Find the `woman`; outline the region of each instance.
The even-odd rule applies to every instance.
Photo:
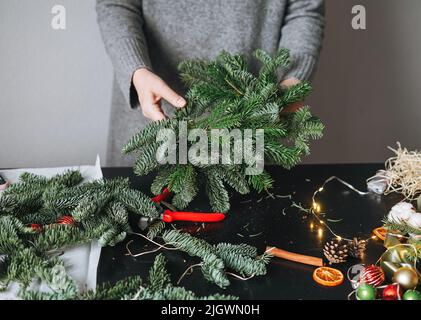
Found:
[[[115,68],[115,76],[108,149],[107,166],[133,165],[133,158],[121,155],[120,151],[125,142],[149,121],[161,120],[170,115],[173,107],[180,108],[186,105],[186,100],[177,93],[182,93],[183,89],[178,77],[177,64],[183,60],[193,58],[213,59],[221,50],[243,53],[250,60],[254,50],[260,48],[270,53],[275,53],[280,46],[291,50],[292,62],[288,70],[279,71],[280,86],[289,86],[310,78],[317,62],[322,42],[324,26],[324,0],[116,0],[97,0],[97,9],[98,21],[106,49]],[[170,103],[161,105],[161,100]]]

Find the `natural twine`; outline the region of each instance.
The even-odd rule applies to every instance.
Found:
[[[395,153],[395,156],[386,160],[385,165],[385,170],[382,170],[375,175],[383,178],[387,181],[387,186],[384,194],[386,195],[393,192],[400,193],[405,196],[405,200],[414,201],[421,193],[421,152],[417,151],[409,151],[405,148],[402,148],[399,142],[397,142],[398,148],[396,149],[389,147],[387,148]],[[374,178],[372,176],[368,181]]]

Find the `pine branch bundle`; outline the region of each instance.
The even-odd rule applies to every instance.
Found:
[[[205,189],[214,211],[228,212],[229,208],[229,196],[226,185],[230,186],[236,191],[244,194],[253,189],[259,192],[271,188],[274,181],[266,171],[258,172],[254,175],[246,174],[247,163],[235,163],[233,150],[239,138],[223,135],[220,140],[222,144],[230,147],[231,153],[224,159],[229,163],[221,164],[207,163],[200,159],[187,164],[160,164],[156,157],[159,144],[156,139],[161,129],[179,130],[183,120],[187,125],[187,136],[195,129],[205,129],[209,138],[212,129],[239,129],[244,137],[246,129],[264,129],[264,157],[271,162],[286,168],[290,168],[299,163],[302,157],[310,152],[308,141],[322,137],[323,124],[311,114],[307,106],[293,113],[283,113],[284,108],[290,104],[304,100],[311,91],[311,86],[304,82],[286,89],[279,87],[276,72],[278,68],[289,66],[289,50],[282,49],[272,57],[260,49],[255,52],[255,57],[263,64],[258,75],[250,73],[245,56],[223,52],[213,61],[191,60],[181,63],[179,67],[182,79],[188,88],[187,96],[188,106],[177,111],[175,118],[151,123],[130,139],[123,149],[124,153],[137,152],[138,157],[134,167],[135,174],[144,175],[158,168],[158,174],[152,186],[152,193],[159,194],[164,187],[168,187],[175,193],[173,204],[180,208],[184,208],[194,199],[199,190]],[[181,137],[174,143],[180,151]],[[257,137],[255,132],[251,137],[252,147]],[[188,147],[194,145],[195,141],[188,141]],[[208,153],[212,148],[208,141]]]
[[[236,245],[225,243],[221,243],[217,245],[212,245],[201,239],[196,238],[187,233],[183,233],[176,230],[168,230],[163,233],[162,237],[167,245],[171,245],[187,253],[191,256],[199,257],[202,261],[201,269],[204,276],[207,280],[214,283],[220,287],[225,289],[230,283],[226,273],[228,269],[247,277],[265,275],[266,273],[266,266],[269,262],[271,256],[267,254],[258,257],[256,248],[245,244]]]
[[[160,216],[154,203],[139,192],[130,188],[128,180],[120,179],[106,181],[102,180],[81,184],[81,174],[73,170],[50,179],[25,173],[21,177],[19,182],[14,184],[0,196],[0,240],[1,274],[9,282],[18,281],[21,285],[21,297],[27,299],[114,299],[123,297],[149,299],[200,299],[193,292],[171,285],[169,276],[165,268],[165,259],[159,255],[150,273],[149,286],[143,287],[139,278],[130,278],[118,283],[114,286],[100,286],[96,291],[80,294],[74,281],[67,274],[63,263],[56,254],[65,248],[89,242],[97,238],[102,245],[112,245],[123,240],[130,229],[127,216],[130,212],[154,218]],[[256,248],[244,244],[238,245],[226,244],[212,245],[202,240],[175,230],[163,232],[164,241],[203,260],[202,269],[205,278],[224,288],[230,284],[225,271],[229,269],[246,276],[265,274],[269,256],[258,257]],[[33,292],[27,289],[36,278],[42,280],[52,289],[53,293]],[[159,221],[149,229],[148,238],[153,238],[164,231],[165,223]],[[203,299],[232,299],[232,296],[212,295]],[[64,215],[73,217],[65,220],[70,224],[57,223]],[[180,175],[188,175],[189,171],[179,170]]]
[[[81,184],[83,179],[79,171],[70,171],[50,178],[27,173],[22,174],[18,182],[13,184],[0,195],[0,254],[8,256],[3,264],[6,281],[18,281],[22,286],[23,293],[34,279],[40,279],[46,282],[58,296],[71,296],[77,293],[76,284],[67,274],[61,261],[55,257],[55,252],[64,248],[89,242],[96,239],[102,245],[113,245],[123,240],[130,229],[128,218],[129,213],[155,218],[159,216],[156,206],[148,197],[138,191],[131,189],[128,179],[100,180]],[[63,216],[67,216],[64,224],[59,221]]]
[[[139,291],[132,297],[129,296],[125,298],[134,299],[132,298],[143,300],[143,299],[152,300],[234,300],[238,299],[237,297],[230,295],[215,294],[204,297],[199,297],[191,291],[185,289],[185,288],[172,285],[169,273],[166,269],[166,265],[167,261],[162,253],[155,258],[154,264],[149,272],[149,280],[147,286],[139,289]]]
[[[29,290],[22,293],[22,298],[30,300],[119,300],[123,299],[138,300],[235,300],[239,298],[231,295],[214,294],[204,297],[200,297],[188,290],[182,287],[178,287],[171,284],[170,277],[166,269],[166,258],[161,254],[155,258],[154,263],[149,272],[149,280],[147,284],[143,283],[142,279],[138,276],[133,276],[119,281],[113,285],[107,283],[100,285],[94,290],[90,290],[84,293],[72,292],[61,293],[59,292],[50,293],[30,291]]]

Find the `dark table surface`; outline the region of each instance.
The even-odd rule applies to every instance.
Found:
[[[231,192],[231,209],[224,221],[216,224],[207,224],[203,230],[200,224],[180,223],[175,226],[213,243],[225,242],[238,243],[246,243],[256,246],[261,253],[268,245],[303,254],[322,257],[322,248],[325,241],[334,237],[324,228],[319,232],[319,226],[312,216],[301,212],[291,206],[291,200],[287,198],[266,198],[266,194],[257,194],[241,195]],[[312,278],[314,267],[274,258],[269,265],[267,275],[253,278],[247,281],[231,279],[231,284],[227,289],[223,290],[205,280],[202,276],[200,269],[195,269],[193,273],[185,277],[180,284],[200,295],[206,295],[218,292],[236,295],[243,299],[345,299],[352,290],[350,283],[346,281],[340,286],[329,288],[323,287],[314,282]],[[333,181],[326,186],[325,191],[317,198],[323,209],[327,214],[327,218],[338,222],[328,222],[334,231],[344,237],[351,238],[355,236],[365,238],[370,237],[372,229],[381,225],[381,221],[393,205],[400,200],[397,195],[383,196],[370,195],[361,196],[337,182]],[[271,191],[276,195],[292,195],[292,200],[306,207],[310,206],[312,193],[329,177],[335,175],[345,180],[361,190],[366,190],[366,179],[384,166],[379,164],[354,164],[350,165],[302,165],[288,171],[277,167],[268,168],[275,179],[275,188]],[[138,236],[132,235],[116,246],[103,248],[98,269],[98,282],[114,282],[131,275],[140,275],[145,279],[156,254],[152,253],[136,258],[126,256],[126,242],[134,240],[131,249],[136,253],[152,249],[156,246]],[[175,282],[187,267],[199,261],[180,251],[163,251],[169,261],[168,268]],[[106,178],[121,176],[130,178],[134,187],[150,194],[149,188],[153,177],[135,177],[130,168],[104,168],[103,173]],[[368,244],[366,254],[362,263],[375,263],[384,249],[381,242],[372,240]],[[199,196],[189,208],[208,212],[209,206],[205,196]],[[362,261],[350,260],[349,262],[334,266],[346,274],[347,268]],[[132,225],[136,232],[136,220]]]

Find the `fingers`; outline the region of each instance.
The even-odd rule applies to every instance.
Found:
[[[174,91],[163,81],[162,81],[159,86],[158,91],[157,93],[164,99],[167,101],[172,105],[178,108],[183,108],[186,104],[186,100],[182,97],[180,96]]]
[[[175,92],[159,77],[152,72],[145,68],[140,68],[134,72],[133,78],[132,80],[138,94],[141,109],[145,117],[155,121],[165,119],[166,117],[161,108],[161,101],[162,97],[172,105],[178,108],[183,108],[186,104],[186,100]]]
[[[142,112],[145,117],[150,119],[153,121],[157,121],[162,120],[166,118],[165,114],[162,111],[159,100],[157,100],[152,97],[148,97],[141,100],[140,103]]]
[[[281,88],[283,88],[285,89],[295,85],[299,84],[301,81],[296,78],[289,78],[287,79],[286,79],[281,82],[280,83]]]
[[[299,101],[289,105],[284,108],[283,109],[281,113],[282,114],[292,113],[295,112],[304,106],[304,102],[303,101]],[[287,89],[291,87],[300,83],[301,81],[296,78],[289,78],[284,80],[279,84],[282,89]]]
[[[304,102],[300,101],[298,102],[296,102],[289,105],[284,108],[281,113],[283,114],[296,112],[298,110],[304,106]]]
[[[164,120],[166,117],[161,108],[160,105],[156,104],[152,104],[154,105],[151,105],[148,113],[151,120],[156,121]]]

